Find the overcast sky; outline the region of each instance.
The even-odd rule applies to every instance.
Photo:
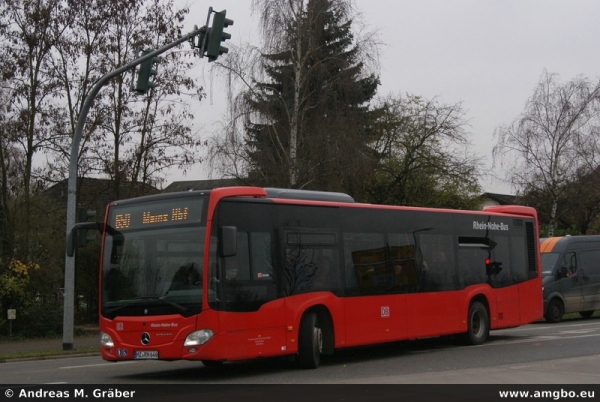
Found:
[[[378,95],[410,93],[449,104],[462,102],[470,123],[468,128],[473,144],[472,151],[486,159],[484,168],[489,169],[492,165],[492,148],[496,141],[493,135],[495,128],[509,123],[520,114],[544,70],[559,74],[563,82],[582,74],[595,81],[600,75],[600,0],[356,0],[355,5],[368,29],[378,31],[382,42],[380,85]],[[194,25],[203,26],[206,22],[206,16],[210,5],[217,11],[227,10],[227,18],[234,20],[234,25],[225,30],[232,34],[232,43],[241,44],[252,38],[258,41],[258,18],[251,13],[250,0],[188,0],[191,11],[185,21],[185,32],[192,30]],[[214,94],[218,91],[213,87],[211,101],[201,102],[198,125],[202,126],[203,137],[210,134],[212,122],[225,114],[225,103]],[[514,193],[513,188],[499,180],[481,180],[485,192]],[[167,179],[167,184],[176,180],[194,180],[207,178],[203,168],[196,168],[184,177],[174,171]],[[183,5],[187,0],[178,0]]]

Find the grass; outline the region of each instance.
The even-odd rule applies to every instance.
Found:
[[[569,313],[563,315],[563,320],[566,319],[578,319],[583,320],[590,319],[588,318],[584,318],[578,313]],[[590,318],[599,316],[600,316],[600,310],[596,310]]]
[[[600,316],[600,310],[596,310],[592,316],[588,318],[584,318],[578,313],[568,313],[563,315],[561,322],[565,321],[576,320],[585,321],[590,319],[595,318]],[[545,318],[542,317],[538,322],[547,322]]]

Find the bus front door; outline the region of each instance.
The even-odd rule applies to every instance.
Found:
[[[219,284],[222,288],[218,293],[220,298],[219,317],[221,332],[225,332],[227,340],[227,360],[233,360],[248,359],[279,355],[286,346],[285,315],[284,299],[276,299],[274,282],[268,278],[252,278],[239,272],[229,272],[220,280]],[[230,269],[232,264],[228,261]]]

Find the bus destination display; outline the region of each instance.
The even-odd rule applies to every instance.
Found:
[[[129,206],[115,206],[111,208],[111,225],[117,230],[140,228],[156,226],[195,223],[201,222],[202,211],[203,203],[203,199],[183,200],[176,200],[160,201]]]

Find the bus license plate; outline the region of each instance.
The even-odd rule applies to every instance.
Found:
[[[134,359],[158,359],[158,351],[134,351]]]

